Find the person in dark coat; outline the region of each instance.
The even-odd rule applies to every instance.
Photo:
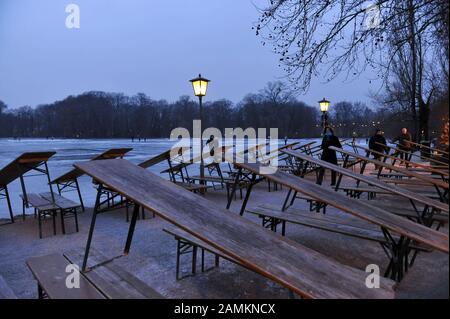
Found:
[[[402,130],[402,134],[392,140],[393,143],[398,142],[398,149],[401,150],[400,154],[399,154],[401,159],[404,160],[402,159],[408,160],[408,158],[407,153],[411,152],[412,148],[411,142],[412,140],[411,134],[409,133],[407,128],[403,128]]]
[[[369,149],[370,149],[379,153],[384,153],[388,154],[389,150],[387,146],[387,142],[384,136],[383,137],[383,132],[381,129],[377,128],[374,135],[369,139]],[[381,156],[382,155],[372,153],[373,158],[376,160],[380,160]]]
[[[322,150],[321,160],[337,165],[338,163],[337,158],[336,151],[328,149],[332,146],[339,148],[343,148],[337,136],[335,136],[334,132],[331,127],[326,127],[324,130],[324,134],[321,146]],[[331,172],[332,177],[331,186],[334,186],[336,183],[336,171]],[[321,185],[325,171],[324,169],[321,169],[319,173],[319,182]]]

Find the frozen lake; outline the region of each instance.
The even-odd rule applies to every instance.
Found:
[[[128,139],[95,139],[97,140],[59,139],[50,140],[42,139],[23,139],[19,140],[9,139],[0,139],[0,168],[2,168],[21,154],[25,152],[48,151],[55,151],[56,153],[48,162],[51,179],[59,176],[72,168],[72,164],[77,161],[89,160],[96,155],[110,148],[123,148],[128,147],[133,149],[125,158],[136,164],[163,152],[172,146],[174,142],[167,139],[149,139],[145,142],[132,142]],[[96,192],[94,190],[89,177],[83,176],[79,181],[84,202],[86,207],[93,207]],[[20,214],[22,210],[21,198],[19,196],[21,193],[20,182],[18,178],[8,186],[9,191],[14,214]],[[48,191],[45,176],[34,176],[25,178],[26,186],[28,192],[37,192]],[[8,214],[7,205],[5,200],[0,200],[0,218],[7,218]],[[167,163],[163,162],[150,168],[150,171],[158,174],[167,167]],[[68,192],[63,195],[78,202],[78,198],[76,192]],[[304,142],[319,139],[305,139]],[[168,178],[167,174],[163,177]],[[33,212],[29,209],[28,213]],[[290,143],[295,140],[289,140]]]

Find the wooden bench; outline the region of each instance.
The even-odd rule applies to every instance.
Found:
[[[58,194],[52,194],[49,192],[41,193],[38,195],[50,202],[54,199],[54,204],[60,208],[61,224],[62,229],[62,233],[65,234],[65,218],[74,218],[75,222],[76,232],[80,231],[79,230],[78,219],[78,209],[82,209],[82,205],[64,197]]]
[[[173,236],[177,242],[176,265],[176,279],[179,280],[185,277],[180,277],[180,264],[181,256],[187,254],[191,254],[192,259],[191,262],[191,274],[195,275],[196,271],[197,259],[197,251],[199,247],[201,250],[201,271],[204,272],[219,266],[219,259],[220,257],[236,264],[243,266],[240,262],[228,256],[222,252],[179,228],[171,226],[165,226],[163,231]],[[214,267],[207,269],[205,267],[205,251],[214,255],[215,259]]]
[[[254,271],[276,282],[295,293],[306,298],[393,298],[394,294],[393,290],[394,282],[382,277],[379,289],[367,289],[365,282],[368,273],[340,263],[300,244],[269,231],[242,217],[235,215],[224,209],[218,208],[216,204],[200,196],[195,195],[172,183],[125,160],[108,160],[106,161],[75,163],[77,167],[109,188],[113,189],[134,202],[135,206],[124,250],[125,255],[130,251],[139,206],[142,206],[237,261]],[[87,260],[95,225],[96,211],[94,210],[83,264],[83,268],[87,267]]]
[[[82,255],[75,252],[71,252],[67,254],[53,254],[45,256],[31,258],[26,262],[38,284],[38,298],[61,299],[159,299],[164,298],[159,294],[140,280],[120,267],[113,261],[101,265],[86,273],[80,272],[80,284],[79,288],[68,288],[66,285],[66,277],[74,272],[70,271],[66,272],[66,267],[70,265],[78,265],[78,261],[82,259]],[[100,254],[95,252],[93,259],[99,258]]]
[[[63,192],[76,191],[77,192],[82,209],[84,212],[84,205],[79,186],[78,180],[84,173],[74,168],[54,179],[50,183],[57,186],[58,192],[60,196]],[[132,150],[132,148],[113,148],[105,151],[89,160],[100,160],[118,158],[123,158],[126,154]]]
[[[22,195],[19,196],[22,198],[23,208],[23,215],[25,218],[25,207],[29,205],[34,208],[34,214],[38,219],[39,234],[39,238],[42,238],[42,221],[50,217],[52,218],[53,230],[53,234],[56,235],[56,218],[57,212],[61,209],[57,205],[43,198],[37,194],[33,193],[29,193],[26,198]]]
[[[271,205],[263,204],[253,208],[248,209],[245,211],[258,216],[262,219],[262,226],[276,232],[277,230],[277,225],[281,223],[282,228],[281,232],[284,237],[286,233],[286,223],[290,223],[318,229],[347,236],[376,242],[385,248],[389,243],[381,230],[373,225],[362,221],[350,221],[328,216],[321,214],[317,214],[297,209],[290,208],[286,211],[282,211],[278,208]],[[410,246],[411,250],[431,251],[423,247],[415,246]]]
[[[10,218],[10,223],[14,223],[14,216],[8,190],[8,185],[17,179],[20,179],[21,183],[22,194],[26,197],[26,193],[24,178],[26,173],[33,171],[40,175],[46,175],[50,180],[47,164],[48,159],[53,156],[56,152],[31,152],[27,153],[23,153],[7,165],[0,169],[0,200],[6,199]]]

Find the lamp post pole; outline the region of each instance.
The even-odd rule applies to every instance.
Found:
[[[201,126],[203,123],[203,111],[202,98],[206,95],[208,84],[210,81],[204,78],[203,78],[200,73],[197,78],[190,80],[191,83],[193,87],[194,93],[199,99],[199,112]],[[201,179],[200,183],[205,185],[204,176],[204,170],[203,151],[203,147],[202,132],[200,132],[201,136],[200,137],[200,175]]]
[[[322,126],[324,130],[328,125],[328,112],[324,111],[323,113],[322,111]]]
[[[200,163],[200,171],[201,183],[199,184],[204,184],[204,170],[203,151],[203,146],[202,133],[200,133],[200,152],[201,156]],[[202,126],[203,124],[203,112],[202,97],[200,94],[199,99],[199,110],[200,122]]]

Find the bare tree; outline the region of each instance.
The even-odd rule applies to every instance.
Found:
[[[426,59],[439,57],[445,44],[444,51],[448,54],[448,27],[449,5],[447,1],[439,0],[379,0],[370,5],[364,0],[341,0],[331,1],[309,0],[271,0],[269,6],[261,10],[261,17],[256,27],[257,34],[262,35],[264,43],[268,42],[272,43],[274,51],[280,55],[280,65],[283,65],[289,78],[298,90],[307,90],[313,77],[323,72],[328,82],[344,72],[347,77],[356,77],[368,67],[372,67],[387,84],[395,78],[388,90],[389,99],[403,106],[405,103],[419,129],[428,135],[429,106],[436,90],[435,82],[429,81],[436,75],[425,69]],[[441,59],[444,69],[448,69],[448,59]]]
[[[449,6],[447,1],[441,0],[425,0],[421,1],[403,0],[379,0],[370,5],[364,0],[271,0],[269,6],[261,9],[261,16],[255,28],[257,35],[262,36],[264,46],[267,42],[272,44],[274,52],[280,55],[280,63],[285,69],[296,88],[300,90],[307,90],[310,84],[311,79],[323,71],[327,80],[331,80],[343,72],[350,76],[357,76],[369,66],[379,71],[381,76],[385,77],[389,69],[377,67],[381,64],[386,65],[385,61],[391,61],[395,55],[395,51],[390,50],[391,46],[386,43],[386,38],[393,33],[402,34],[402,37],[398,37],[395,46],[399,48],[410,42],[410,32],[401,32],[409,28],[408,24],[401,25],[397,23],[399,17],[411,17],[411,10],[414,14],[414,23],[417,27],[415,33],[420,36],[441,39],[443,33],[447,32]]]

